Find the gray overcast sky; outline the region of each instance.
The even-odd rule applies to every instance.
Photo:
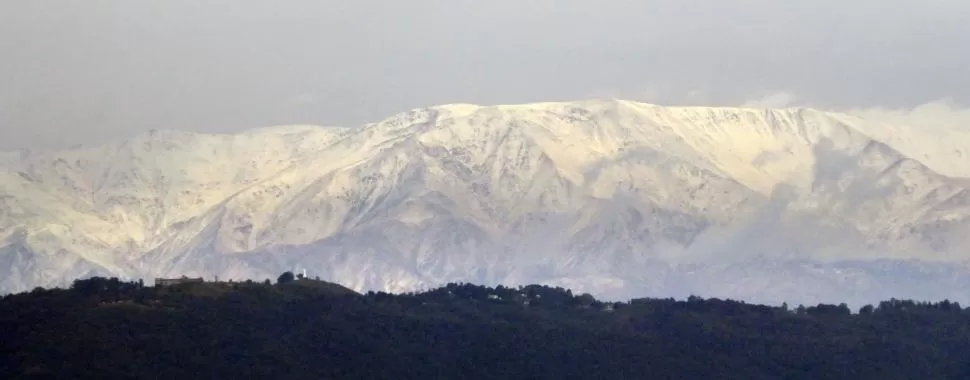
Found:
[[[782,93],[797,95],[797,102],[820,107],[909,107],[948,97],[959,107],[970,104],[970,0],[696,0],[626,0],[356,1],[290,0],[286,1],[222,0],[106,1],[0,0],[0,149],[61,146],[127,136],[153,128],[225,132],[266,125],[297,123],[345,125],[374,121],[406,109],[437,104],[463,102],[491,104],[606,97],[618,97],[667,104],[739,104],[769,96],[769,104],[790,102]]]

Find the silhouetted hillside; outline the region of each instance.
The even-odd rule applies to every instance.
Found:
[[[852,312],[844,305],[822,305],[789,309],[713,299],[640,299],[622,303],[604,303],[565,289],[534,285],[515,288],[452,284],[420,294],[355,293],[338,285],[303,278],[280,284],[254,283],[204,283],[155,288],[111,279],[96,278],[76,281],[72,289],[42,290],[7,296],[0,300],[0,378],[141,378],[438,379],[970,379],[970,312],[948,301],[933,304],[893,300]]]

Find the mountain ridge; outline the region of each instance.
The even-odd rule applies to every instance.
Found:
[[[961,235],[970,226],[970,193],[965,180],[938,173],[939,159],[912,158],[875,136],[878,129],[853,116],[800,108],[776,110],[735,108],[668,107],[625,101],[594,100],[496,106],[459,104],[415,109],[355,128],[299,126],[264,128],[223,136],[158,130],[112,144],[57,152],[27,152],[0,160],[0,245],[0,255],[14,264],[0,287],[17,290],[91,272],[126,276],[199,275],[229,277],[275,277],[275,272],[297,266],[315,267],[326,278],[354,288],[402,291],[457,280],[496,282],[519,278],[521,282],[561,281],[647,289],[650,295],[678,285],[680,262],[692,265],[743,262],[754,257],[824,261],[885,258],[962,263],[970,245]]]

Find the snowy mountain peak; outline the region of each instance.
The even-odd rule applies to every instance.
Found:
[[[0,286],[10,291],[66,282],[77,276],[95,274],[137,277],[201,275],[225,278],[264,278],[297,265],[356,289],[406,290],[450,281],[554,283],[607,295],[677,294],[691,292],[774,300],[798,295],[798,289],[781,286],[776,281],[801,281],[811,287],[826,281],[882,281],[886,267],[860,265],[874,259],[959,262],[967,259],[970,192],[967,185],[970,169],[951,164],[970,140],[955,138],[939,146],[916,130],[893,136],[861,118],[806,109],[669,107],[619,100],[584,101],[490,106],[451,104],[405,111],[381,121],[357,127],[277,126],[224,135],[155,130],[123,141],[57,151],[1,154],[0,161],[0,260]],[[711,285],[693,274],[724,280],[747,270],[751,288]],[[868,297],[878,288],[864,285],[857,297]]]

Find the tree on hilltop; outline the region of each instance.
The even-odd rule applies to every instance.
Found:
[[[291,282],[295,280],[295,276],[292,272],[288,271],[286,271],[279,276],[277,280],[277,283],[281,284]]]

